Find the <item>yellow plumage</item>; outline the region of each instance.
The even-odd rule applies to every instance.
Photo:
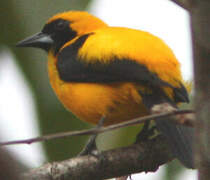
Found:
[[[55,15],[50,18],[40,33],[19,43],[18,46],[35,47],[42,48],[48,52],[48,66],[50,83],[58,97],[65,107],[77,116],[81,120],[96,124],[103,117],[105,117],[105,125],[113,124],[139,117],[147,115],[151,107],[156,104],[167,102],[174,106],[180,103],[189,101],[184,82],[181,75],[179,63],[172,51],[161,39],[147,32],[127,28],[117,27],[111,27],[98,18],[86,12],[75,11],[71,11]],[[163,134],[167,138],[172,151],[177,158],[186,166],[192,168],[194,167],[192,155],[192,139],[193,129],[182,127],[166,121],[156,121],[157,127]]]
[[[110,27],[93,16],[85,13],[72,12],[68,13],[68,12],[53,17],[49,22],[51,22],[59,17],[72,21],[71,28],[75,30],[80,34],[87,33],[92,33],[79,50],[78,57],[85,60],[87,63],[91,63],[93,64],[98,61],[105,64],[109,63],[113,56],[120,59],[127,58],[144,65],[152,72],[156,73],[159,78],[171,84],[176,87],[179,87],[179,84],[182,80],[179,63],[170,48],[159,38],[147,32],[126,28],[114,27]],[[50,51],[48,59],[49,76],[52,86],[58,97],[65,106],[68,109],[81,119],[88,122],[95,123],[104,115],[107,117],[105,124],[111,124],[120,122],[148,114],[148,113],[141,101],[141,98],[138,92],[139,89],[146,89],[139,84],[131,83],[113,83],[109,84],[97,83],[77,83],[63,82],[59,77],[56,66],[56,59]],[[60,51],[75,42],[76,38],[64,44]],[[172,99],[172,89],[164,87],[166,92]],[[81,30],[85,31],[82,33],[79,31]],[[86,26],[84,27],[84,22]]]
[[[49,55],[48,68],[49,72],[50,82],[58,97],[65,106],[68,109],[74,113],[78,117],[82,120],[92,123],[97,124],[98,121],[104,114],[106,117],[105,125],[116,123],[134,118],[145,115],[147,111],[141,102],[141,98],[137,91],[132,83],[114,83],[110,84],[100,83],[102,84],[94,83],[68,83],[64,82],[59,78],[57,70],[55,64],[56,60],[50,53]]]

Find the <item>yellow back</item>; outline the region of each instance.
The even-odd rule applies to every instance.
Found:
[[[99,29],[95,30],[93,35],[90,35],[82,47],[79,52],[79,56],[83,59],[90,63],[94,63],[95,61],[99,61],[103,63],[107,63],[115,57],[122,59],[128,58],[146,66],[150,71],[156,73],[163,80],[170,83],[175,86],[179,87],[179,83],[177,81],[182,81],[180,69],[180,65],[172,51],[162,40],[155,36],[147,32],[127,28],[115,27],[106,27]]]

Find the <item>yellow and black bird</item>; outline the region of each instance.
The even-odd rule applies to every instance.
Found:
[[[35,47],[43,49],[48,52],[48,65],[50,82],[56,94],[65,107],[82,120],[92,123],[97,124],[102,117],[105,117],[104,125],[113,124],[139,117],[144,116],[149,114],[149,110],[153,105],[166,102],[176,107],[178,103],[189,102],[188,96],[180,70],[180,65],[172,51],[161,39],[147,32],[138,30],[120,27],[111,27],[98,18],[86,12],[78,11],[71,11],[58,14],[49,19],[43,28],[41,32],[18,43],[17,46],[26,47]],[[167,138],[172,151],[175,155],[186,167],[193,168],[192,138],[193,128],[184,127],[165,121],[157,121],[157,127]]]

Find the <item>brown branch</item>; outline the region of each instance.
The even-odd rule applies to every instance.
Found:
[[[173,118],[169,118],[169,120],[174,122],[180,124],[188,126],[194,126],[195,122],[194,117],[192,114],[187,114],[190,113],[194,113],[194,111],[192,110],[178,110],[170,105],[166,103],[162,103],[164,104],[156,105],[152,108],[151,113],[154,115],[150,115],[143,117],[134,119],[129,121],[100,128],[94,128],[86,130],[75,131],[71,132],[65,132],[47,135],[39,137],[22,140],[3,142],[1,142],[0,145],[1,146],[16,144],[29,144],[37,142],[46,141],[54,139],[63,138],[74,136],[88,135],[97,134],[128,126],[135,125],[151,120],[155,120],[161,118],[168,117],[172,116],[174,117]],[[178,115],[177,116],[173,116],[174,115]]]
[[[195,158],[199,172],[199,180],[208,180],[210,176],[210,162],[209,164],[210,156],[210,113],[210,25],[209,21],[210,17],[210,1],[206,0],[200,0],[196,2],[196,7],[191,13],[191,21],[192,33],[193,45],[194,61],[195,83],[196,97],[195,95],[196,117],[198,120],[196,124],[196,150],[197,152]]]
[[[167,103],[162,103],[164,104],[155,105],[152,107],[151,112],[153,114],[162,114],[163,112],[165,113],[182,112],[184,113],[177,113],[176,116],[171,116],[169,120],[174,122],[174,123],[186,126],[193,127],[195,126],[195,117],[193,113],[195,111],[191,110],[188,111],[190,112],[187,112],[188,110],[184,111],[186,110],[178,110],[174,107]],[[183,112],[185,111],[186,113]]]
[[[117,149],[103,152],[100,156],[97,157],[89,155],[90,156],[82,156],[74,158],[60,162],[48,163],[40,167],[41,168],[34,169],[27,173],[23,175],[23,180],[50,180],[54,179],[71,180],[82,180],[103,179],[117,177],[129,174],[140,172],[153,172],[157,170],[159,166],[173,159],[173,157],[169,150],[166,140],[161,135],[151,140],[138,144],[133,145],[128,147]]]
[[[58,179],[67,180],[75,180],[79,179],[82,180],[103,179],[117,177],[121,177],[130,174],[141,172],[153,172],[157,170],[160,165],[164,164],[173,159],[171,152],[166,140],[163,136],[160,135],[152,139],[127,147],[103,152],[97,156],[88,155],[90,156],[82,156],[74,158],[60,162],[49,163],[44,165],[39,168],[34,169],[29,172],[25,173],[22,178],[24,180],[37,180],[35,179],[44,180]],[[184,116],[185,113],[192,113],[192,110],[179,110],[172,108],[167,104],[162,104],[153,107],[151,111],[153,113],[157,113],[167,111],[167,113],[156,114],[124,123],[107,127],[106,128],[94,129],[83,131],[83,133],[88,134],[104,132],[109,130],[127,126],[128,125],[134,125],[140,122],[139,120],[143,122],[153,119],[158,118],[158,119],[166,117],[170,121],[177,123],[181,122],[172,116],[173,115]],[[81,135],[81,131],[77,131],[74,135]],[[59,138],[55,134],[54,137]],[[192,118],[191,121],[195,121]],[[188,122],[183,124],[189,124]]]
[[[193,0],[170,0],[175,3],[179,6],[189,11],[191,11],[194,6]]]

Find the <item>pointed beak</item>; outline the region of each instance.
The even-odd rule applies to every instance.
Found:
[[[40,48],[45,50],[49,50],[53,43],[53,39],[50,36],[50,35],[42,33],[43,32],[40,32],[21,41],[16,44],[17,47],[33,47]]]

